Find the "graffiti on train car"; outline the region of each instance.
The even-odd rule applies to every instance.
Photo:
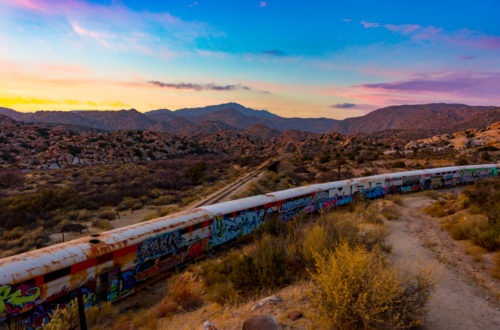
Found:
[[[313,200],[310,196],[302,198],[295,200],[289,201],[282,204],[280,208],[281,218],[283,221],[287,221],[292,220],[297,216],[307,213],[312,213],[315,209],[315,204],[316,196]]]
[[[111,281],[110,283],[108,295],[110,301],[115,301],[120,297],[127,295],[137,284],[146,280],[156,275],[183,263],[195,259],[208,251],[210,245],[209,243],[210,239],[206,238],[191,245],[182,250],[177,252],[164,260],[150,260],[139,264],[130,269],[128,269],[121,273],[121,281]]]
[[[52,315],[56,309],[64,308],[69,304],[75,303],[76,290],[71,292],[66,296],[60,298],[53,302],[42,304],[36,306],[18,319],[18,315],[11,319],[8,326],[3,322],[7,321],[7,318],[0,318],[0,328],[15,329],[36,329],[41,327],[49,322]],[[95,296],[91,290],[86,287],[82,287],[82,291],[83,295],[85,308],[88,308],[95,304]],[[28,304],[24,306],[27,308]]]
[[[306,198],[302,198],[295,200],[294,200],[281,204],[280,211],[281,213],[285,213],[294,210],[298,208],[301,208],[312,204],[312,201],[311,197],[304,197]]]
[[[144,262],[150,259],[154,259],[173,252],[181,248],[183,244],[183,241],[179,230],[177,230],[172,232],[164,233],[146,240],[140,243],[137,249],[137,258],[140,263]]]
[[[464,169],[462,174],[463,174],[464,177],[481,177],[488,176],[497,175],[497,169],[495,168],[482,168],[478,169]]]
[[[329,209],[334,207],[344,205],[349,203],[352,202],[352,197],[353,196],[350,195],[346,196],[340,196],[328,198],[324,200],[320,201],[316,204],[315,209],[317,211],[325,209]]]
[[[241,236],[249,234],[259,227],[265,220],[265,215],[272,213],[272,208],[267,209],[263,209],[256,211],[249,211],[243,212],[239,215],[233,218],[226,216],[217,216],[211,224],[212,240],[212,246],[220,245]]]
[[[379,186],[375,187],[370,189],[362,190],[362,194],[367,198],[370,199],[379,197],[384,196],[387,194],[387,187]]]
[[[36,302],[40,297],[40,288],[35,286],[31,286],[23,283],[19,285],[14,287],[8,285],[4,285],[0,287],[0,315],[6,313],[10,314],[12,313],[19,312],[23,310],[34,306]]]

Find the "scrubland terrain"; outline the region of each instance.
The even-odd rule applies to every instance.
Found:
[[[479,329],[496,329],[500,324],[500,275],[498,222],[499,180],[469,186],[404,195],[389,196],[382,200],[363,201],[320,215],[316,220],[308,216],[286,223],[275,221],[268,222],[255,234],[240,241],[228,251],[222,251],[143,288],[132,297],[117,304],[89,310],[88,315],[95,329],[105,326],[115,329],[199,329],[207,320],[218,329],[240,329],[247,318],[256,315],[270,315],[285,329],[422,327],[428,329],[458,328]],[[459,225],[461,236],[456,234],[454,225]],[[61,314],[77,313],[75,308]],[[491,196],[480,204],[477,199]]]
[[[280,156],[280,163],[251,181],[243,188],[225,198],[232,199],[314,183],[403,170],[499,161],[500,155],[498,138],[499,124],[494,124],[482,129],[457,132],[452,136],[466,137],[469,142],[460,144],[443,142],[444,137],[409,142],[362,136],[350,136],[334,133],[322,135],[297,131],[286,131],[266,141],[258,137],[275,134],[261,124],[244,134],[224,131],[198,137],[196,143],[169,136],[176,144],[166,143],[160,133],[138,131],[97,133],[82,132],[84,140],[59,128],[44,129],[16,124],[1,132],[0,150],[10,150],[8,161],[0,169],[0,233],[3,257],[66,240],[147,220],[180,210],[191,203],[233,182],[270,158]],[[26,130],[36,135],[32,141],[43,145],[32,145],[29,154],[35,164],[49,159],[47,164],[61,158],[59,150],[78,152],[80,156],[91,152],[102,161],[80,163],[61,167],[63,162],[49,169],[26,166],[23,152],[27,147],[13,141]],[[140,147],[140,157],[131,158],[124,162],[106,164],[104,155],[108,155],[109,149],[126,154]],[[163,152],[171,159],[152,159],[147,156],[154,147],[157,158]],[[168,150],[185,150],[169,157]],[[243,149],[254,154],[245,156],[240,155]],[[80,145],[76,146],[66,141],[79,141]],[[44,158],[49,149],[53,158]],[[36,138],[37,133],[46,136]],[[181,149],[183,145],[193,149]],[[157,141],[153,145],[146,141]]]

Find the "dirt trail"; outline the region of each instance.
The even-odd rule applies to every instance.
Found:
[[[427,306],[428,310],[424,328],[429,329],[500,329],[500,302],[486,289],[478,283],[474,274],[480,270],[475,268],[468,256],[460,255],[460,247],[457,242],[452,240],[448,233],[440,230],[438,221],[423,214],[421,210],[432,203],[432,199],[421,194],[405,197],[405,206],[400,208],[402,215],[402,220],[388,222],[391,232],[387,238],[387,243],[391,245],[393,250],[393,261],[409,272],[416,272],[424,269],[430,272],[431,278],[435,284],[431,294],[432,298]]]

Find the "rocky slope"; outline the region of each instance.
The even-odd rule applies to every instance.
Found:
[[[410,105],[392,106],[376,110],[362,117],[350,118],[344,120],[332,126],[328,132],[354,133],[355,132],[372,133],[387,130],[399,129],[400,130],[412,130],[419,129],[439,131],[441,133],[446,133],[455,131],[461,128],[479,128],[500,120],[500,108],[496,107],[472,106],[460,104],[448,104],[441,103],[437,104]]]
[[[441,150],[447,148],[452,148],[456,150],[462,150],[474,148],[483,148],[486,152],[489,148],[491,150],[500,149],[500,121],[481,129],[470,129],[449,134],[441,134],[426,138],[414,140],[409,142],[405,145],[405,149],[419,148],[423,148],[435,150]]]
[[[346,119],[341,121],[327,118],[284,118],[263,110],[254,110],[235,103],[228,103],[219,105],[200,108],[189,108],[173,111],[162,109],[141,113],[134,109],[115,111],[38,111],[34,113],[22,113],[6,108],[0,108],[0,113],[16,120],[34,123],[45,123],[68,124],[88,127],[105,130],[150,130],[175,134],[190,135],[199,133],[210,134],[222,129],[240,132],[256,124],[262,124],[269,128],[280,131],[293,130],[299,130],[316,133],[337,132],[346,134],[361,133],[371,133],[390,130],[401,130],[418,132],[423,137],[452,132],[463,129],[474,128],[479,128],[500,120],[500,108],[476,106],[470,106],[459,104],[440,104],[406,105],[388,107],[376,110],[364,116]]]

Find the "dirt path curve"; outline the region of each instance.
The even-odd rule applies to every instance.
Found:
[[[388,222],[391,231],[386,240],[393,248],[393,261],[409,272],[414,272],[424,269],[428,269],[435,284],[430,301],[427,306],[428,310],[424,328],[429,329],[500,329],[500,303],[484,288],[475,281],[469,270],[473,268],[465,256],[456,259],[454,253],[457,249],[447,232],[441,231],[438,223],[427,218],[421,213],[422,208],[428,206],[432,201],[429,197],[422,195],[405,197],[405,205],[401,208],[402,214],[402,220]]]

